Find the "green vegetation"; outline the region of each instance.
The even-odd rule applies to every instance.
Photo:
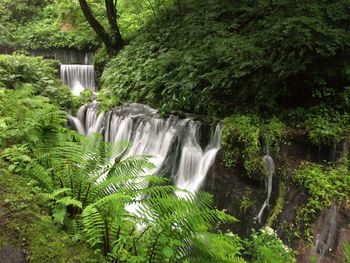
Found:
[[[62,228],[54,224],[47,208],[47,204],[40,194],[40,189],[34,185],[30,178],[18,176],[10,173],[5,170],[7,165],[1,161],[0,182],[1,188],[0,209],[1,207],[0,219],[1,221],[0,226],[1,230],[0,245],[0,250],[5,247],[10,245],[21,251],[24,249],[29,252],[28,258],[28,262],[42,263],[47,262],[87,262],[92,263],[103,262],[103,258],[94,254],[85,242],[80,241],[72,234],[63,230]]]
[[[285,127],[283,123],[277,119],[273,118],[264,123],[264,121],[255,115],[242,115],[236,114],[224,119],[224,128],[222,136],[222,143],[225,150],[224,155],[224,164],[228,167],[232,168],[239,164],[243,163],[246,173],[250,176],[257,172],[262,172],[261,158],[263,154],[266,154],[271,151],[274,154],[278,153],[282,142]]]
[[[349,34],[347,23],[349,16],[348,10],[350,5],[348,1],[296,2],[291,0],[263,1],[237,1],[239,2],[210,0],[183,2],[182,14],[174,7],[159,17],[158,28],[152,23],[139,33],[120,53],[115,59],[111,60],[102,77],[104,89],[123,100],[140,101],[160,108],[165,111],[179,110],[197,113],[223,116],[232,114],[235,109],[278,113],[282,108],[316,104],[323,101],[336,106],[349,82],[348,74]]]
[[[282,211],[285,201],[286,187],[282,181],[279,185],[278,194],[277,200],[272,212],[269,217],[266,224],[268,227],[272,227],[275,221],[279,215]]]
[[[253,199],[252,201],[252,195],[251,197],[252,192],[248,190],[246,191],[245,191],[240,200],[239,207],[241,212],[245,213],[250,209],[255,209],[255,203]]]
[[[126,142],[105,143],[100,135],[86,138],[64,127],[66,113],[59,108],[62,97],[55,100],[44,97],[47,87],[59,85],[52,71],[51,61],[21,56],[3,56],[1,61],[3,76],[1,80],[0,101],[1,157],[4,162],[0,183],[6,193],[3,205],[11,208],[7,215],[11,219],[9,224],[0,225],[1,231],[4,226],[6,235],[0,238],[0,245],[9,243],[16,247],[25,247],[29,254],[23,256],[30,262],[43,262],[47,260],[63,262],[163,262],[245,262],[244,257],[249,258],[248,248],[253,250],[261,245],[253,240],[249,244],[235,235],[224,235],[214,230],[217,224],[238,221],[233,217],[213,208],[212,195],[202,192],[193,195],[184,191],[180,196],[181,190],[169,185],[165,179],[146,174],[155,167],[149,162],[147,157],[131,157],[124,160],[116,159],[112,162],[110,156],[115,156],[130,145]],[[37,72],[28,75],[25,69],[38,68]],[[41,73],[47,75],[46,81],[41,81]],[[12,235],[17,235],[27,242],[23,243]],[[275,249],[276,244],[271,244],[271,251],[278,253]],[[133,212],[125,208],[134,207]]]
[[[276,232],[272,228],[266,227],[258,232],[253,232],[251,241],[248,242],[248,246],[251,246],[249,251],[251,256],[251,262],[260,263],[267,263],[271,262],[282,263],[287,262],[289,263],[296,262],[292,251],[286,246],[283,243],[277,236]]]
[[[97,96],[102,111],[127,101],[144,103],[159,109],[161,114],[185,112],[200,115],[199,119],[223,119],[222,145],[225,170],[232,169],[243,174],[245,187],[235,207],[247,216],[257,212],[254,191],[263,177],[262,156],[269,153],[275,159],[276,169],[272,193],[266,226],[277,226],[291,244],[312,240],[312,227],[320,213],[334,202],[340,203],[349,198],[350,176],[346,146],[340,163],[301,163],[306,156],[298,156],[301,143],[309,144],[309,153],[319,146],[319,156],[328,154],[325,149],[332,148],[332,161],[340,156],[340,144],[349,142],[350,112],[350,1],[233,0],[117,0],[43,0],[0,0],[0,50],[63,49],[95,50],[94,63],[102,90]],[[202,192],[196,194],[180,193],[188,198],[179,198],[180,190],[170,186],[170,181],[147,174],[154,168],[147,157],[138,156],[123,160],[112,158],[129,146],[128,142],[105,143],[99,135],[86,138],[67,128],[67,111],[75,113],[79,106],[90,101],[95,96],[89,89],[76,98],[58,79],[59,62],[26,56],[27,51],[17,51],[12,56],[0,55],[0,229],[0,251],[8,244],[16,248],[28,250],[27,261],[33,262],[295,262],[295,257],[271,228],[264,228],[245,239],[229,232],[223,234],[220,229],[237,221],[234,217],[216,209],[212,195]],[[305,204],[297,207],[294,218],[282,218],[291,193],[306,190]],[[104,33],[98,32],[82,7],[84,1]],[[299,144],[280,149],[291,138]],[[349,262],[349,247],[344,245],[345,258]]]
[[[350,245],[346,243],[344,246],[345,256],[345,262],[348,263],[350,262]]]
[[[319,165],[308,163],[304,163],[295,173],[294,177],[295,181],[305,188],[310,196],[306,204],[298,209],[297,218],[297,223],[303,225],[305,230],[304,236],[310,241],[312,240],[311,227],[313,221],[321,210],[322,208],[330,206],[333,201],[340,201],[348,197],[350,190],[350,176],[348,163],[342,164],[337,167],[325,168]]]
[[[0,13],[0,28],[4,27],[11,38],[2,40],[0,38],[0,46],[8,46],[17,48],[30,49],[65,48],[71,48],[82,49],[95,47],[99,44],[93,32],[80,14],[75,1],[60,0],[56,1],[47,0],[43,1],[9,0],[1,0],[0,3],[1,8]]]
[[[318,145],[331,145],[335,143],[339,143],[342,139],[349,139],[348,131],[350,127],[350,118],[347,113],[343,114],[339,114],[339,112],[322,111],[315,114],[310,115],[306,122],[306,127],[308,131],[309,138],[311,143]]]
[[[63,48],[86,49],[96,49],[101,46],[101,41],[87,22],[81,10],[78,0],[46,0],[42,1],[10,0],[0,0],[0,6],[2,7],[0,11],[0,46],[27,49],[44,49]],[[142,0],[138,1],[120,0],[117,1],[118,19],[118,23],[123,38],[128,39],[134,37],[145,24],[151,21],[152,26],[158,27],[160,22],[160,16],[165,12],[169,12],[169,8],[181,8],[181,0],[176,2],[165,0]],[[90,0],[88,3],[98,21],[104,26],[108,24],[105,8],[105,1],[97,0]],[[113,35],[108,30],[107,35]]]
[[[223,145],[226,149],[224,162],[229,167],[234,167],[240,159],[244,161],[244,166],[248,174],[252,174],[255,170],[260,170],[259,168],[261,156],[261,146],[259,138],[260,138],[260,128],[258,125],[259,121],[257,117],[253,116],[247,116],[236,115],[229,117],[224,120],[224,129],[222,137]],[[229,147],[235,147],[232,149],[227,149]],[[242,152],[239,150],[243,150]]]
[[[0,55],[0,88],[15,89],[26,86],[28,91],[31,85],[32,92],[36,95],[44,96],[50,99],[51,102],[63,108],[71,108],[73,105],[73,97],[69,88],[63,85],[58,78],[58,73],[59,65],[57,61],[49,60],[44,60],[41,58],[33,57],[29,57],[19,54],[14,56]],[[19,95],[24,98],[24,95]]]

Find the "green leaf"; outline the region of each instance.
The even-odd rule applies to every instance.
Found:
[[[167,258],[171,258],[174,254],[174,252],[172,248],[168,247],[164,247],[162,250],[163,255]]]

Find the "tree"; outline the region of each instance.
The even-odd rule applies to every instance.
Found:
[[[86,0],[79,0],[80,7],[85,17],[90,25],[105,45],[110,55],[116,54],[124,45],[124,41],[121,35],[118,24],[117,17],[117,0],[105,0],[106,13],[108,21],[110,34],[95,17],[89,5]]]

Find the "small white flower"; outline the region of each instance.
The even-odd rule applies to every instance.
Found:
[[[260,231],[263,233],[265,233],[271,236],[276,236],[276,232],[271,228],[269,227],[265,227]]]
[[[235,235],[231,232],[227,232],[225,235],[227,236],[234,237]]]

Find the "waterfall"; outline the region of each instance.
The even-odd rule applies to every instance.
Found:
[[[322,258],[326,255],[331,251],[335,244],[336,237],[337,231],[337,205],[335,200],[334,200],[331,205],[331,206],[326,213],[323,221],[319,223],[319,233],[317,233],[315,240],[314,247],[315,245],[315,253],[317,257],[317,262],[322,262]]]
[[[72,116],[69,117],[72,127],[80,133],[88,136],[96,132],[102,133],[105,140],[110,142],[117,141],[130,141],[132,146],[124,150],[123,157],[146,155],[150,156],[150,160],[156,167],[152,172],[153,174],[169,176],[173,179],[175,185],[180,188],[195,193],[205,181],[205,176],[214,162],[220,146],[221,126],[217,126],[214,135],[204,150],[200,145],[200,133],[201,123],[191,118],[181,119],[175,116],[171,116],[167,118],[161,118],[158,114],[156,110],[144,105],[134,103],[115,108],[104,113],[99,113],[96,102],[91,104],[82,106],[79,110],[76,117]]]
[[[186,136],[186,140],[182,148],[181,158],[175,184],[178,188],[187,190],[194,193],[200,188],[204,181],[207,173],[210,168],[215,160],[216,155],[220,147],[221,127],[217,126],[213,137],[204,152],[198,143],[198,136],[196,136],[198,127],[191,124],[188,130],[188,135]]]
[[[275,172],[275,166],[273,158],[269,155],[265,155],[262,160],[264,169],[265,181],[265,188],[267,191],[267,197],[262,206],[256,218],[254,219],[258,219],[258,222],[261,223],[262,216],[265,209],[269,204],[270,199],[272,190],[272,181],[273,175]]]
[[[64,84],[70,86],[74,95],[78,95],[85,89],[89,89],[93,91],[96,91],[95,84],[95,76],[94,67],[91,65],[68,65],[62,64],[60,69],[61,79]]]

